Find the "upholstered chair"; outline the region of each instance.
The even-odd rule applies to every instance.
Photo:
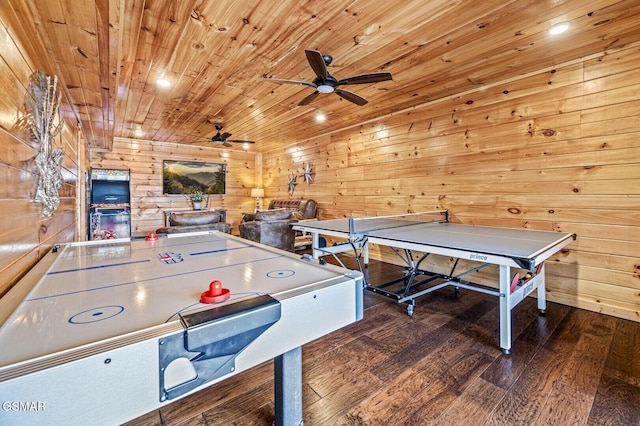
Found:
[[[259,212],[255,214],[254,220],[240,223],[239,228],[240,237],[273,247],[288,251],[293,252],[295,247],[295,232],[291,229],[290,224],[297,222],[297,219],[291,219],[292,212],[286,209],[278,209]]]

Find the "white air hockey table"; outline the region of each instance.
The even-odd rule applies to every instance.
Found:
[[[302,222],[291,224],[293,229],[312,234],[314,258],[346,251],[354,251],[361,272],[368,262],[368,245],[373,244],[389,247],[402,261],[406,268],[401,278],[377,285],[365,281],[365,289],[407,304],[408,315],[412,316],[416,298],[447,286],[468,289],[499,297],[500,323],[500,346],[505,354],[510,353],[512,342],[511,311],[536,289],[539,312],[544,313],[546,306],[544,261],[575,240],[576,234],[524,229],[502,228],[449,223],[447,210],[400,215]],[[466,280],[466,276],[490,266],[496,266],[500,269],[497,290]],[[456,259],[449,273],[430,271],[420,266],[429,255],[439,255]],[[321,248],[320,239],[321,234],[346,239],[346,243]],[[461,258],[473,263],[471,268],[461,272],[455,272]],[[392,286],[402,283],[400,290],[391,291]],[[420,274],[429,278],[423,280],[415,280]],[[519,271],[512,275],[511,267]],[[413,253],[421,253],[417,258]]]
[[[362,274],[264,246],[222,232],[188,234],[148,241],[144,239],[127,239],[65,244],[50,252],[12,291],[29,291],[0,327],[0,425],[25,425],[120,424],[271,359],[275,359],[275,424],[298,425],[302,423],[301,346],[362,318]],[[229,299],[211,304],[200,303],[201,294],[210,290],[210,282],[219,280]]]

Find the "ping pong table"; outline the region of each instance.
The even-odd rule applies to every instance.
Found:
[[[506,355],[510,352],[512,340],[511,311],[528,295],[537,289],[538,309],[543,314],[546,308],[544,262],[576,238],[576,234],[467,225],[448,222],[448,211],[432,211],[412,214],[364,218],[336,219],[292,224],[292,229],[312,234],[314,259],[326,255],[332,255],[342,263],[334,254],[352,250],[362,273],[369,260],[369,243],[389,247],[406,267],[401,278],[377,285],[365,281],[365,289],[407,304],[408,315],[412,317],[416,298],[447,286],[454,286],[457,295],[460,288],[477,291],[499,297],[500,323],[500,347]],[[498,290],[466,280],[465,276],[481,270],[495,264],[499,269]],[[431,271],[421,267],[429,255],[441,255],[455,259],[451,270],[446,273]],[[346,242],[330,246],[320,245],[322,235],[340,238]],[[461,272],[456,272],[462,258],[472,262],[472,267]],[[511,276],[511,267],[519,271]]]
[[[362,273],[308,259],[213,230],[205,233],[178,234],[169,238],[125,239],[64,244],[48,253],[0,303],[0,425],[21,425],[120,424],[269,360],[274,359],[275,383],[275,425],[302,425],[302,345],[363,318]],[[5,305],[14,299],[14,307]]]

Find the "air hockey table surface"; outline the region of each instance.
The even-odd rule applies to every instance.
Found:
[[[255,350],[245,349],[251,359],[233,372],[248,368],[330,332],[358,319],[362,314],[358,293],[361,289],[361,274],[263,246],[227,234],[209,233],[183,235],[155,240],[133,239],[67,244],[46,256],[49,267],[35,276],[27,276],[33,287],[0,328],[0,398],[13,401],[20,396],[10,394],[44,380],[65,380],[45,372],[99,355],[106,360],[104,354],[145,343],[171,333],[184,333],[182,319],[190,315],[211,310],[213,305],[200,303],[200,294],[208,290],[211,282],[217,279],[230,293],[229,299],[214,305],[219,309],[267,295],[282,304],[282,318],[265,334],[274,333],[285,343],[262,342],[269,337],[260,336]],[[151,394],[154,401],[141,405],[139,415],[163,403],[162,392],[156,388]],[[20,397],[29,401],[50,398],[49,394],[27,391]],[[157,341],[153,350],[142,350],[151,360],[137,360],[132,364],[157,362]],[[35,382],[23,378],[34,375],[43,376]],[[76,390],[71,388],[69,397],[77,397]],[[70,380],[68,387],[74,388],[76,380]],[[294,324],[307,329],[297,332]],[[73,405],[77,407],[82,401],[76,400]]]

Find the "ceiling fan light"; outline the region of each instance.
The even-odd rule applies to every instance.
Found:
[[[317,87],[317,91],[321,93],[330,93],[334,91],[334,87],[329,85],[323,84],[318,86]]]

